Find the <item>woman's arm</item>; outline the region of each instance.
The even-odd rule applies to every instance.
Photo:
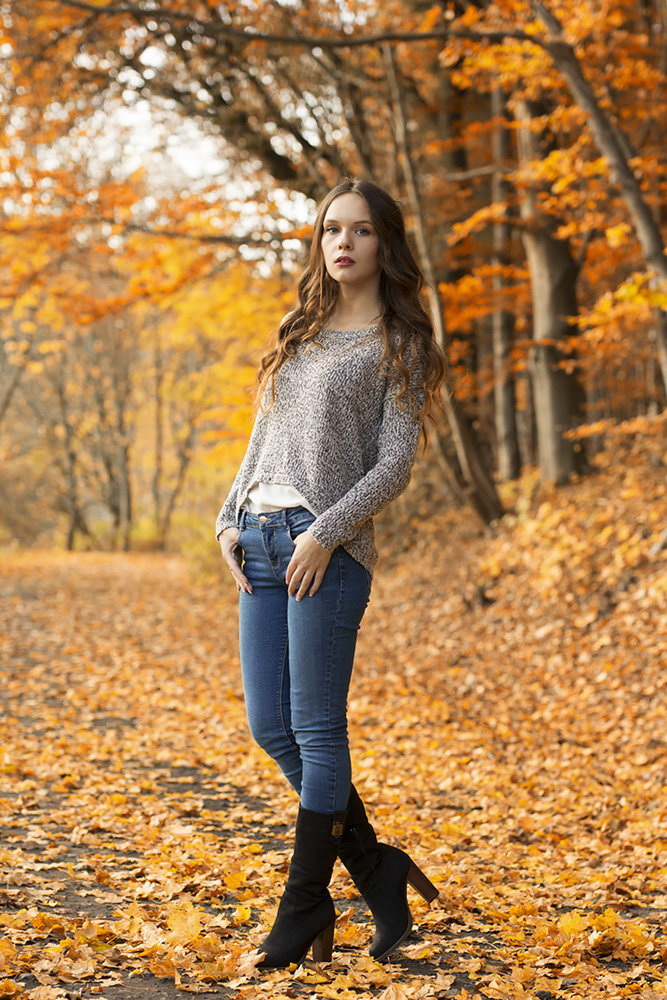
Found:
[[[421,423],[413,418],[411,413],[401,409],[397,401],[397,388],[391,383],[386,390],[378,439],[377,458],[373,468],[337,501],[317,518],[308,530],[315,539],[329,551],[354,535],[365,521],[374,516],[403,491],[409,482],[412,464],[421,432]]]
[[[237,510],[239,481],[241,474],[241,469],[239,469],[228,495],[217,517],[216,522],[215,534],[216,540],[220,539],[222,532],[229,528],[237,528]]]
[[[239,530],[236,526],[225,528],[220,535],[220,542],[222,557],[229,567],[237,586],[237,590],[247,593],[252,593],[252,587],[242,571],[242,559],[240,546],[238,544]]]

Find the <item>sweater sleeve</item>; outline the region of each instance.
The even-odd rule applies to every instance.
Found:
[[[255,420],[248,443],[245,455],[232,484],[230,491],[216,519],[215,536],[217,541],[222,531],[229,527],[236,527],[238,523],[238,511],[240,506],[246,498],[246,492],[249,485],[249,473],[255,460],[257,447],[257,439],[259,430],[260,416],[258,415]],[[238,495],[242,490],[244,495]]]
[[[421,423],[397,404],[397,387],[391,384],[386,389],[378,437],[377,458],[375,463],[363,477],[329,508],[316,518],[309,530],[318,542],[331,551],[340,544],[353,537],[364,522],[378,513],[404,490],[409,483],[412,465],[421,430]]]
[[[219,540],[220,535],[226,528],[237,526],[237,510],[238,504],[239,482],[241,476],[242,468],[240,468],[235,478],[230,491],[217,517],[216,521],[215,534],[216,540]]]

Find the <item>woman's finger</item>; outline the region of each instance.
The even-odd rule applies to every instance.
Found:
[[[319,587],[330,559],[330,553],[322,546],[306,531],[297,537],[295,544],[295,549],[288,565],[285,578],[290,596],[296,596],[299,601],[305,596],[310,585],[315,584],[314,590],[310,590],[313,595]]]
[[[238,532],[233,529],[229,529],[229,533],[223,532],[220,538],[221,551],[223,559],[228,566],[237,586],[237,590],[251,594],[253,588],[241,568],[242,555],[242,551],[237,541],[238,537]]]
[[[296,563],[293,566],[290,562],[286,576],[286,580],[288,587],[288,592],[289,596],[294,596],[303,581],[305,570],[299,567]]]
[[[299,601],[307,595],[309,586],[314,576],[314,572],[310,571],[304,573],[301,579],[296,595],[296,600]]]
[[[248,593],[252,593],[252,586],[245,575],[241,571],[237,563],[236,566],[230,564],[230,570],[238,589]]]
[[[324,571],[318,571],[314,576],[312,585],[309,591],[309,596],[313,597],[319,589],[321,584],[324,577]]]

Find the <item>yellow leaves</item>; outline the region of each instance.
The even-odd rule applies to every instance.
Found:
[[[357,1000],[358,994],[355,989],[350,989],[346,984],[345,977],[338,977],[330,983],[319,985],[315,995],[319,997],[329,998],[329,1000]]]
[[[43,982],[46,975],[46,985],[53,982],[52,976],[64,982],[75,982],[82,979],[92,978],[96,972],[96,963],[94,957],[87,953],[87,949],[74,947],[72,941],[66,937],[59,946],[45,948],[42,957],[33,965],[33,970],[37,978]]]
[[[240,888],[243,884],[245,880],[245,870],[240,870],[236,872],[225,873],[224,878],[224,884],[229,890],[233,892]]]
[[[655,952],[655,943],[652,934],[648,933],[641,921],[630,921],[608,907],[602,914],[596,915],[573,911],[560,918],[557,926],[564,938],[559,953],[573,955],[590,953],[600,955],[607,955],[626,962],[630,957],[637,959]]]
[[[412,994],[412,991],[408,992],[403,988],[394,982],[392,982],[380,996],[379,1000],[409,1000]]]
[[[169,957],[156,957],[151,960],[148,965],[149,971],[154,975],[160,978],[175,978],[177,971],[173,958]]]
[[[522,1000],[522,998],[533,998],[541,990],[555,994],[561,987],[561,980],[548,978],[544,976],[536,976],[534,968],[525,966],[513,968],[508,976],[496,976],[486,977],[478,986],[481,993],[493,1000]]]
[[[423,942],[403,947],[402,952],[410,959],[416,961],[424,961],[433,958],[441,950],[429,942]]]
[[[363,924],[355,923],[353,919],[354,910],[350,908],[337,918],[335,932],[335,939],[337,947],[350,947],[364,950],[368,942],[368,933],[367,929]]]
[[[559,918],[558,923],[558,927],[560,931],[567,936],[571,937],[583,933],[588,926],[588,917],[577,911],[572,911]]]
[[[486,573],[494,579],[496,579],[502,575],[502,566],[497,556],[491,555],[489,559],[482,563],[481,568]]]
[[[170,933],[165,937],[170,944],[178,944],[191,942],[201,934],[201,919],[202,911],[187,903],[186,906],[173,912],[168,919],[167,924]]]
[[[443,22],[443,9],[438,5],[433,5],[423,16],[420,26],[420,30],[424,32],[428,32]]]
[[[257,947],[284,884],[296,798],[248,737],[239,680],[234,594],[194,586],[179,560],[165,555],[10,555],[3,561],[0,656],[22,667],[4,674],[8,718],[26,720],[0,730],[7,797],[0,800],[4,831],[0,861],[10,875],[0,917],[0,978],[15,979],[42,960],[44,985],[72,988],[67,975],[96,968],[80,982],[98,987],[106,965],[162,989],[226,991],[242,1000],[271,1000],[296,994],[365,1000],[385,994],[423,1000],[443,994],[531,998],[544,992],[582,998],[658,990],[666,948],[659,913],[665,902],[663,705],[666,597],[649,589],[665,576],[664,550],[645,558],[667,521],[664,470],[632,451],[631,460],[559,492],[539,483],[534,472],[510,488],[514,517],[481,536],[466,514],[434,510],[422,519],[410,498],[410,556],[380,574],[362,632],[349,712],[357,782],[381,838],[404,847],[442,891],[428,910],[409,892],[416,928],[390,964],[375,964],[366,953],[374,927],[345,871],[338,865],[330,891],[338,908],[357,902],[337,920],[333,964],[270,972],[256,970]],[[664,420],[646,419],[611,438],[611,456],[640,441],[664,455]],[[477,585],[492,574],[493,603],[479,604]],[[25,622],[40,635],[28,655]],[[28,835],[41,851],[24,850],[19,840]],[[75,898],[75,914],[63,907],[64,897]]]
[[[58,987],[44,985],[31,990],[27,995],[30,1000],[70,1000],[70,994],[66,991]]]
[[[0,972],[10,969],[12,961],[17,954],[17,950],[12,941],[5,937],[0,937]]]
[[[608,244],[613,250],[623,245],[627,242],[628,238],[632,231],[630,225],[626,223],[621,223],[615,226],[605,229],[605,236]]]
[[[5,997],[14,997],[21,996],[24,992],[24,986],[17,982],[7,979],[0,981],[0,998]]]
[[[38,353],[45,355],[48,354],[57,353],[65,347],[65,341],[61,340],[41,340],[37,346]]]
[[[453,246],[471,234],[485,228],[491,223],[501,221],[504,217],[507,210],[507,204],[503,202],[495,202],[477,210],[463,222],[453,224],[451,234],[448,238],[448,245]]]
[[[525,996],[525,991],[523,987],[520,983],[503,981],[495,977],[479,987],[481,993],[495,1000],[506,1000],[506,998],[517,998]]]
[[[316,968],[311,968],[307,966],[303,965],[293,974],[295,980],[313,985],[329,983],[329,976],[325,973]]]

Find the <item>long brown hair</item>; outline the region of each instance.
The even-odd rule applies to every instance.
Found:
[[[365,179],[341,182],[327,194],[318,207],[308,261],[299,281],[297,306],[280,324],[276,344],[261,359],[257,374],[260,400],[269,384],[274,399],[274,379],[285,363],[296,354],[300,345],[314,340],[332,315],[338,295],[338,284],[327,272],[321,244],[325,216],[332,202],[341,195],[352,192],[365,200],[379,240],[378,256],[381,272],[379,291],[381,311],[378,324],[385,344],[378,371],[396,385],[398,404],[423,422],[425,417],[433,421],[440,410],[439,389],[445,377],[447,363],[435,340],[432,321],[421,295],[424,284],[422,273],[408,242],[402,212],[398,202],[381,187]],[[412,376],[418,374],[417,384]]]

